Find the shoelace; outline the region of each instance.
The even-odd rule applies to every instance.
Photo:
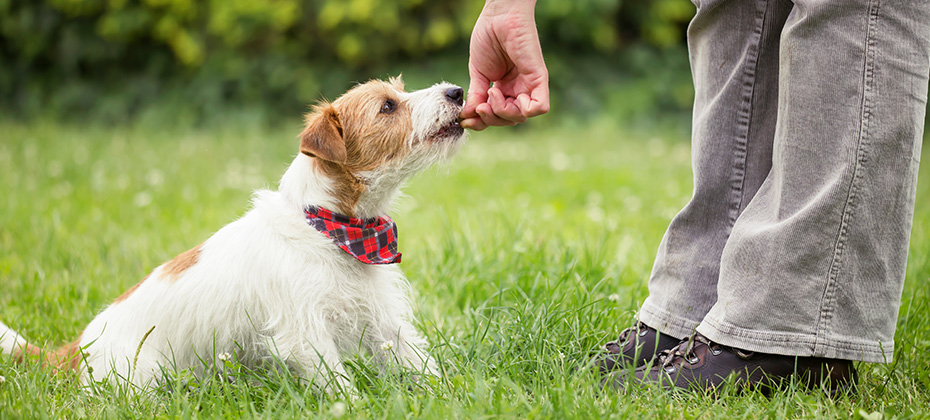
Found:
[[[697,334],[695,334],[687,340],[681,342],[676,346],[670,349],[664,350],[658,354],[661,367],[666,368],[673,367],[679,360],[685,360],[692,364],[696,363],[697,356],[693,352],[695,343],[699,342],[710,346],[712,343],[704,337]]]
[[[674,368],[676,364],[680,365],[682,361],[686,361],[692,365],[698,363],[701,359],[693,352],[697,343],[703,344],[707,346],[713,355],[719,355],[723,350],[723,346],[713,342],[707,338],[700,334],[695,334],[687,340],[683,341],[673,348],[661,352],[658,354],[660,365],[663,369]],[[745,360],[753,357],[754,353],[735,348],[728,348],[740,358]]]

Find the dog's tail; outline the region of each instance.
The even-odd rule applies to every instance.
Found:
[[[56,371],[75,370],[79,367],[81,358],[81,351],[79,340],[65,345],[54,351],[47,351],[33,345],[11,328],[0,322],[0,353],[12,356],[13,360],[18,363],[23,363],[29,361],[37,361],[49,366]]]

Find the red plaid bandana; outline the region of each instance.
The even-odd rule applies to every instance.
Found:
[[[366,219],[352,218],[315,206],[308,206],[305,210],[305,215],[308,223],[313,227],[324,234],[343,250],[365,264],[389,264],[401,262],[401,254],[397,249],[397,228],[393,220],[386,216]]]

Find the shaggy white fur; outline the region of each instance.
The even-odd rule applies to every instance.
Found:
[[[83,383],[108,378],[145,388],[156,385],[162,368],[189,369],[201,375],[232,355],[245,365],[266,368],[274,359],[282,362],[297,375],[327,390],[349,385],[341,358],[362,349],[384,365],[395,363],[426,373],[437,374],[434,363],[424,351],[427,343],[413,325],[408,282],[396,265],[365,265],[346,253],[305,222],[303,208],[313,205],[335,210],[342,199],[333,187],[333,180],[319,166],[318,158],[299,153],[282,178],[278,191],[256,191],[250,212],[224,227],[188,255],[187,263],[173,261],[157,267],[145,280],[96,316],[79,337],[84,360],[74,364]],[[456,120],[463,104],[452,94],[459,88],[445,83],[411,93],[403,92],[396,82],[371,81],[352,90],[379,83],[391,88],[399,107],[409,107],[402,136],[391,141],[403,142],[406,153],[356,175],[365,185],[354,206],[355,217],[366,218],[386,214],[402,183],[413,173],[452,155],[465,137]],[[18,334],[0,322],[0,347],[4,353],[22,356],[29,346]],[[349,110],[358,115],[370,113],[367,109]],[[378,97],[357,104],[383,101]]]

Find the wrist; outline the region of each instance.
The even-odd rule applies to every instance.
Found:
[[[482,15],[498,15],[513,12],[523,12],[533,14],[537,0],[487,0],[482,11]]]

